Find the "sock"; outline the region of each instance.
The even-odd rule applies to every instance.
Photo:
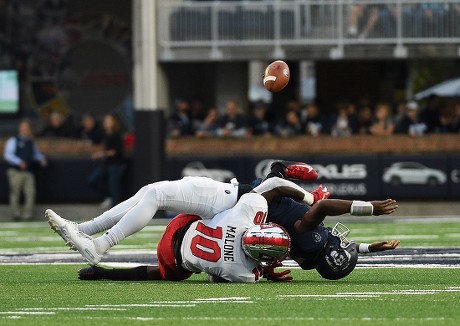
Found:
[[[119,227],[115,225],[109,230],[105,233],[99,237],[93,240],[96,250],[97,253],[101,255],[103,254],[109,249],[117,244],[124,239],[125,239],[125,236],[122,231]]]
[[[280,162],[274,162],[271,167],[271,169],[265,180],[270,178],[273,177],[277,177],[285,179],[285,170],[286,168],[284,164]]]
[[[78,229],[82,232],[89,235],[93,235],[98,233],[109,229],[117,223],[109,216],[105,216],[105,217],[102,215],[89,221],[84,222],[78,225]]]

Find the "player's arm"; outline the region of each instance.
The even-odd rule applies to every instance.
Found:
[[[277,272],[276,273],[275,268],[283,266],[281,262],[277,262],[273,264],[268,266],[263,267],[263,277],[267,279],[268,280],[275,282],[287,282],[292,281],[291,270],[289,269]]]
[[[389,199],[382,201],[373,201],[369,202],[357,201],[352,201],[336,199],[320,200],[306,212],[302,219],[296,222],[294,226],[296,232],[301,233],[314,229],[321,223],[322,223],[326,216],[336,216],[348,213],[359,216],[386,215],[393,213],[398,207],[395,200]]]
[[[91,266],[86,268],[80,269],[78,272],[78,278],[81,280],[103,280],[126,281],[139,281],[160,280],[162,279],[160,275],[159,268],[156,266],[141,266],[133,268],[120,269],[112,268],[105,268],[97,266]]]
[[[292,182],[278,177],[274,177],[267,179],[258,186],[252,190],[257,193],[265,197],[268,203],[269,203],[276,197],[282,196],[291,198],[297,201],[312,205],[320,200],[328,198],[330,194],[327,190],[321,186],[311,193],[303,189],[303,188]]]
[[[358,252],[362,254],[367,253],[376,252],[380,251],[393,250],[399,245],[400,241],[398,240],[393,240],[389,241],[380,241],[374,242],[370,244],[362,243],[358,243],[356,244]]]
[[[230,281],[223,278],[219,276],[215,275],[213,275],[209,274],[209,280],[214,283],[230,283]]]

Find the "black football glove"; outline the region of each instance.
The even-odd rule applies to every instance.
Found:
[[[99,280],[104,279],[103,271],[102,268],[95,266],[88,266],[90,267],[83,268],[78,271],[78,278],[81,280]]]

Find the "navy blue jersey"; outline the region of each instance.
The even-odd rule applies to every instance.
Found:
[[[297,220],[301,220],[305,214],[310,209],[309,205],[301,204],[287,197],[280,197],[273,200],[268,207],[268,213],[267,222],[271,222],[279,224],[283,226],[289,234],[291,238],[291,247],[290,256],[293,258],[302,258],[298,260],[303,262],[299,265],[304,269],[310,269],[314,268],[314,261],[319,253],[325,246],[328,236],[328,232],[326,228],[322,223],[315,229],[299,234],[294,229],[294,224]]]

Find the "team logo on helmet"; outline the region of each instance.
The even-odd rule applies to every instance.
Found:
[[[320,234],[317,232],[313,232],[313,240],[317,243],[321,242],[322,238]]]
[[[271,263],[285,259],[289,253],[290,245],[290,237],[282,226],[272,223],[265,224],[257,225],[250,228],[243,234],[242,241],[242,248],[246,255],[258,261],[262,262]]]

